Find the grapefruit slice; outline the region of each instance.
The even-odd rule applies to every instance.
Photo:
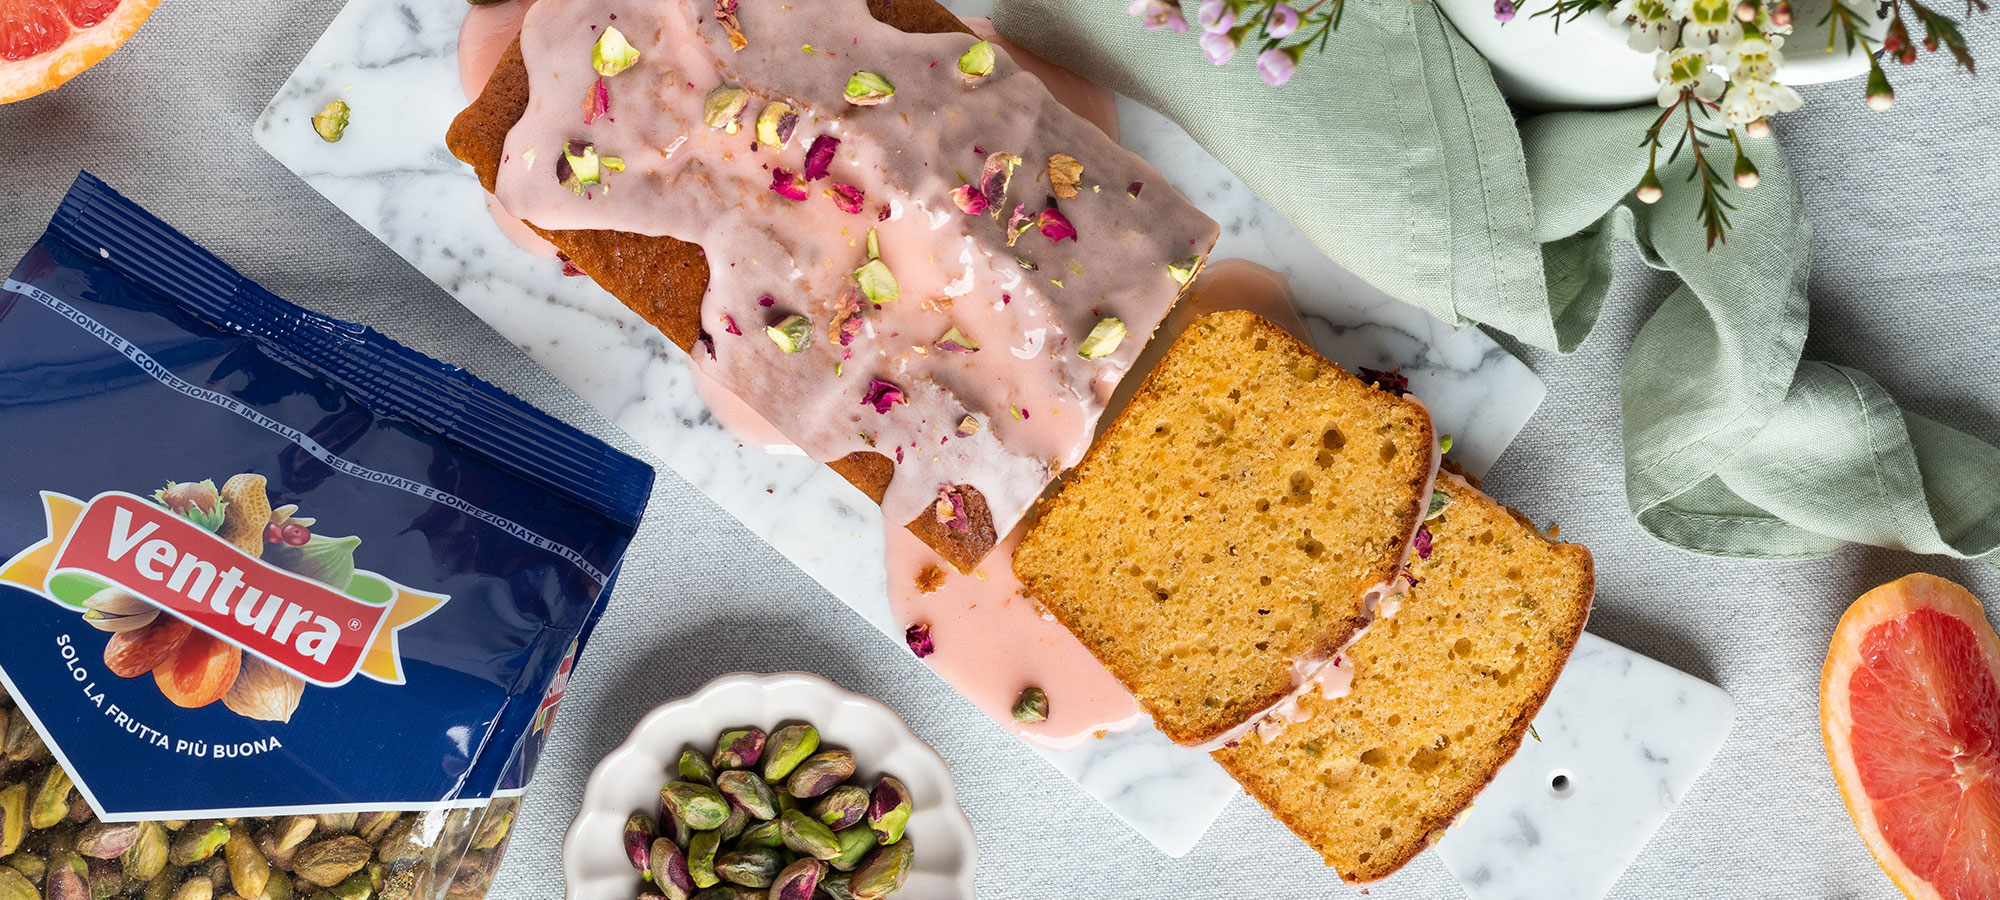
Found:
[[[124,43],[146,20],[160,0],[0,0],[0,103],[9,103],[52,90],[99,62]]]
[[[1822,672],[1821,709],[1823,737],[1834,776],[1855,825],[1880,866],[1907,896],[1916,900],[2000,900],[2000,642],[1976,598],[1953,581],[1915,573],[1866,593],[1851,606],[1839,622]]]

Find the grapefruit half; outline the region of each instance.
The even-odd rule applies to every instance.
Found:
[[[0,0],[0,103],[9,103],[52,90],[99,62],[124,43],[143,24],[160,0]]]
[[[1913,574],[1866,593],[1849,608],[1837,626],[1822,673],[1821,710],[1823,737],[1833,773],[1854,823],[1879,865],[1908,897],[1918,900],[2000,900],[2000,642],[1976,598],[1958,584],[1927,574]]]

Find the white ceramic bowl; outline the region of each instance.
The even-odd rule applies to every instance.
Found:
[[[657,813],[659,787],[671,779],[681,752],[690,746],[708,753],[723,730],[753,726],[769,731],[789,722],[807,722],[818,728],[824,746],[851,750],[859,766],[854,783],[871,784],[876,776],[889,773],[904,782],[912,796],[913,812],[904,834],[916,846],[915,868],[895,900],[973,900],[976,847],[973,829],[958,803],[949,770],[937,753],[917,737],[897,714],[875,700],[843,690],[817,676],[795,672],[772,674],[738,673],[717,678],[690,696],[660,705],[642,718],[625,741],[604,757],[588,778],[578,813],[567,833],[562,851],[567,900],[634,900],[642,885],[622,850],[623,824],[633,812]]]
[[[1651,101],[1657,95],[1653,54],[1630,50],[1624,28],[1612,25],[1602,8],[1562,24],[1559,33],[1550,18],[1530,16],[1553,5],[1553,0],[1521,0],[1517,18],[1503,25],[1492,16],[1493,0],[1440,0],[1439,5],[1455,27],[1487,59],[1503,92],[1512,99],[1539,108],[1605,108],[1629,106]],[[1795,0],[1794,33],[1784,43],[1785,64],[1779,69],[1778,82],[1796,86],[1857,77],[1867,71],[1867,57],[1861,53],[1826,52],[1827,26],[1819,23],[1830,0]]]

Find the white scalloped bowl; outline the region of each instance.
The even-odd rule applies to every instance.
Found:
[[[642,884],[623,852],[622,830],[632,812],[656,813],[660,786],[670,779],[682,750],[691,746],[708,753],[723,730],[754,726],[770,731],[787,722],[808,722],[820,730],[823,746],[851,750],[857,761],[856,783],[870,784],[877,775],[890,774],[904,782],[912,796],[913,812],[904,834],[916,846],[915,867],[896,900],[973,900],[976,844],[972,826],[957,802],[952,778],[942,758],[910,730],[897,714],[877,701],[842,689],[812,674],[794,672],[771,674],[741,673],[719,677],[689,696],[660,705],[642,717],[626,740],[602,759],[588,778],[578,813],[566,835],[562,852],[567,900],[634,900]]]

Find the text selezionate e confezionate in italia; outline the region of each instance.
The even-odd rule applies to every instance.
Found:
[[[80,655],[70,635],[61,633],[56,639],[58,653],[73,680],[78,682],[86,701],[99,708],[115,727],[152,746],[185,756],[200,758],[225,758],[251,756],[282,748],[282,744],[276,736],[269,736],[252,741],[220,742],[176,738],[145,723],[113,702],[108,702],[104,691],[99,689],[89,670],[80,660]]]

